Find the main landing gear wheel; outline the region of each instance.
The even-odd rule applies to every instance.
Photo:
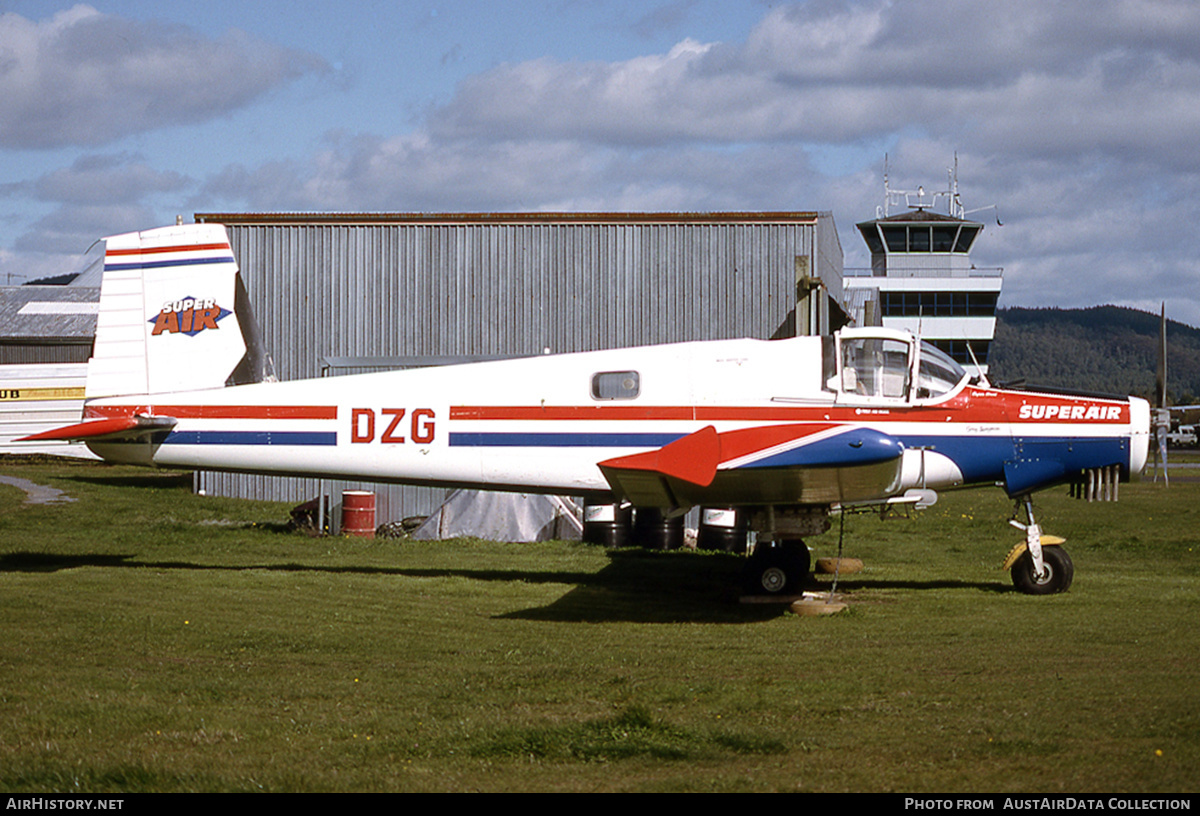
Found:
[[[810,555],[807,546],[799,539],[780,542],[760,542],[746,563],[743,572],[743,590],[745,595],[790,596],[800,595],[809,571]]]
[[[1073,564],[1067,552],[1059,546],[1045,546],[1042,551],[1045,572],[1040,579],[1035,576],[1032,556],[1027,552],[1023,553],[1011,567],[1011,575],[1013,583],[1017,589],[1026,594],[1037,595],[1046,595],[1064,592],[1072,585],[1074,571]]]

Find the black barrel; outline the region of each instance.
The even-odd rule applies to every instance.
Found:
[[[697,548],[701,549],[740,553],[745,553],[747,542],[747,524],[743,513],[732,508],[702,508],[697,536]]]
[[[610,547],[630,547],[631,539],[633,511],[631,507],[621,508],[618,504],[606,503],[595,503],[585,500],[584,517],[582,538],[583,542]]]
[[[655,508],[637,508],[634,520],[633,536],[637,545],[649,549],[669,550],[682,548],[684,541],[684,517],[680,515],[669,519],[664,512]]]

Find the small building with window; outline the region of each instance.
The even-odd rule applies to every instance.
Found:
[[[98,307],[99,288],[82,280],[79,285],[33,285],[0,287],[0,454],[29,454],[34,453],[95,458],[82,444],[63,441],[49,441],[36,444],[13,442],[17,438],[77,422],[82,413],[88,360],[92,351]]]
[[[941,214],[926,208],[929,201],[922,190],[918,199],[907,199],[918,206],[906,213],[882,216],[856,225],[871,253],[871,266],[866,269],[845,269],[844,287],[848,301],[859,325],[876,325],[909,331],[946,353],[973,375],[987,375],[989,350],[995,331],[995,315],[1002,282],[1001,268],[979,268],[971,261],[970,252],[984,225],[964,218],[955,191],[951,201],[955,214]]]

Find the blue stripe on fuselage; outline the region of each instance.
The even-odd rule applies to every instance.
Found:
[[[122,271],[144,269],[153,269],[184,266],[229,263],[235,263],[233,256],[188,259],[178,260],[142,261],[127,263],[106,263],[103,271]]]
[[[172,431],[164,441],[164,444],[191,445],[258,445],[281,446],[337,446],[337,432],[267,431]]]

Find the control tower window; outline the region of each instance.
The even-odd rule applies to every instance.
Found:
[[[883,243],[876,227],[873,223],[862,227],[861,231],[870,251],[873,255],[883,253]]]
[[[872,222],[859,227],[873,255],[886,249],[886,253],[968,253],[981,227],[958,223],[929,225],[925,224],[879,224]]]
[[[957,227],[945,226],[932,227],[932,251],[936,253],[948,253],[952,251],[954,246],[957,231]]]
[[[960,231],[954,250],[957,253],[965,253],[969,252],[971,246],[979,231],[978,227],[963,226]]]
[[[943,292],[892,291],[880,293],[880,304],[883,317],[995,317],[998,295],[994,292]]]
[[[889,252],[907,252],[907,231],[905,227],[901,226],[886,226],[882,228],[883,238]]]

